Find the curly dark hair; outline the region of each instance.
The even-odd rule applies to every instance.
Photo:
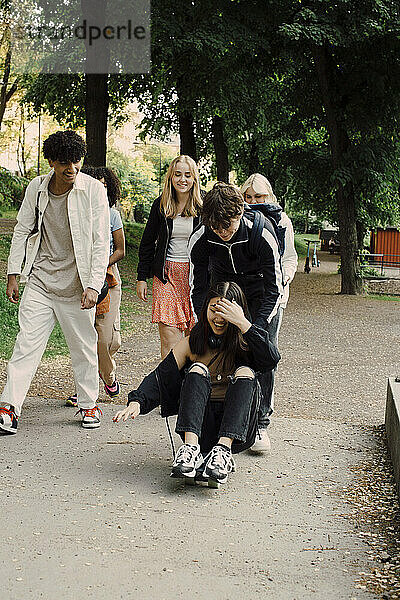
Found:
[[[121,192],[121,185],[119,179],[113,170],[107,167],[95,167],[88,165],[84,165],[80,171],[98,180],[104,178],[106,185],[108,200],[110,208],[115,205],[120,198]]]
[[[59,131],[49,136],[43,143],[43,155],[45,159],[49,159],[53,161],[58,161],[62,163],[66,163],[70,162],[75,163],[79,162],[86,154],[86,144],[82,137],[72,130],[68,130],[64,131]]]
[[[203,200],[202,219],[205,225],[215,230],[229,228],[231,220],[241,215],[244,207],[244,199],[242,194],[236,186],[222,182],[217,182],[214,186],[205,196]]]
[[[81,169],[81,172],[90,176],[96,179],[98,179],[97,174],[96,176],[97,171],[97,167],[95,167],[88,165],[85,164]]]
[[[107,188],[107,192],[109,204],[110,207],[114,206],[120,199],[121,193],[121,184],[119,179],[115,172],[111,168],[105,167],[97,167],[95,177],[98,179],[104,178]]]

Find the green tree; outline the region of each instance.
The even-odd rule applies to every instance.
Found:
[[[254,57],[255,47],[261,49],[264,45],[264,34],[260,23],[266,23],[265,10],[261,3],[224,0],[217,2],[206,0],[177,4],[172,0],[155,0],[152,4],[152,69],[150,75],[136,78],[132,83],[132,91],[138,99],[145,118],[143,122],[143,135],[154,135],[164,139],[172,131],[179,133],[181,138],[181,152],[190,154],[195,159],[215,153],[217,177],[227,180],[229,168],[228,146],[225,129],[226,116],[232,113],[237,117],[240,113],[238,106],[248,108],[246,82],[251,82],[251,74],[247,74]]]
[[[11,33],[10,25],[6,23],[0,27],[0,75],[1,79],[0,86],[0,130],[3,120],[5,111],[8,104],[18,89],[18,77],[12,75],[12,56]]]
[[[302,114],[312,113],[317,122],[325,127],[327,132],[330,164],[329,176],[335,193],[342,252],[342,293],[356,294],[360,288],[357,264],[358,246],[357,223],[362,215],[362,207],[367,197],[376,200],[382,195],[382,181],[387,181],[392,191],[398,154],[398,129],[397,116],[400,106],[400,24],[399,5],[390,0],[358,2],[354,0],[339,0],[333,4],[317,0],[312,1],[279,3],[279,10],[285,9],[279,29],[284,45],[287,63],[301,64],[303,75],[291,90]],[[398,194],[391,194],[391,199],[398,202]]]

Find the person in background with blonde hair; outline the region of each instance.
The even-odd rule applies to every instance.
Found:
[[[199,214],[202,204],[199,177],[197,166],[193,159],[186,155],[180,155],[172,161],[167,171],[162,195],[154,201],[142,238],[139,249],[139,260],[137,276],[137,295],[142,301],[147,301],[147,279],[153,277],[152,323],[158,323],[161,345],[161,358],[165,358],[178,341],[182,338],[183,334],[187,335],[195,323],[190,304],[188,240],[193,230],[199,224]]]
[[[259,173],[255,173],[250,176],[241,187],[245,202],[255,209],[261,204],[267,205],[269,210],[278,227],[284,230],[284,245],[281,249],[281,258],[283,277],[283,293],[278,310],[271,320],[268,326],[268,331],[271,342],[278,346],[278,337],[283,315],[283,311],[287,304],[289,297],[289,284],[293,279],[297,270],[298,259],[294,243],[294,233],[291,220],[281,208],[275,196],[271,185],[267,178]],[[269,423],[269,415],[273,411],[274,371],[271,371],[271,378],[268,388],[268,392],[264,392],[264,398],[261,404],[259,421],[260,435],[251,449],[255,452],[264,452],[270,450],[270,443],[266,428]]]

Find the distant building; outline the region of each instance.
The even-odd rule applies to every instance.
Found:
[[[400,232],[397,228],[378,228],[372,231],[371,232],[370,250],[371,254],[378,254],[383,255],[380,261],[383,265],[388,266],[400,263]]]

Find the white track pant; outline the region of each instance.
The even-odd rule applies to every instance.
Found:
[[[28,284],[24,291],[19,310],[19,322],[20,330],[16,339],[14,350],[7,368],[7,381],[0,399],[0,404],[8,404],[13,405],[17,414],[21,413],[22,406],[47,344],[48,339],[57,321],[59,322],[69,348],[78,398],[78,407],[83,408],[93,408],[97,403],[99,387],[98,376],[97,343],[97,334],[94,326],[95,308],[88,310],[81,310],[79,301],[70,302],[53,300],[36,290],[30,289]]]

